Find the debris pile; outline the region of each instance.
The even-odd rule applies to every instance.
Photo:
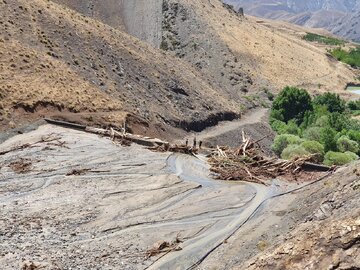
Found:
[[[243,143],[238,148],[234,149],[223,147],[217,147],[217,149],[213,151],[209,159],[209,162],[211,166],[211,171],[215,173],[218,179],[227,180],[238,180],[258,183],[261,184],[268,185],[270,180],[277,178],[281,178],[289,181],[306,180],[310,180],[309,178],[315,177],[317,173],[331,170],[331,168],[325,166],[309,163],[313,160],[312,156],[302,158],[298,158],[290,161],[286,160],[282,160],[275,157],[271,158],[265,156],[258,142],[266,138],[256,141],[254,141],[250,138],[246,137],[244,131],[242,134]]]
[[[30,172],[32,168],[32,162],[30,159],[26,158],[19,158],[19,159],[10,163],[9,166],[15,173],[20,174],[24,174]]]
[[[173,251],[178,251],[182,249],[180,246],[180,245],[183,241],[177,236],[175,240],[171,242],[164,241],[160,241],[154,244],[154,246],[149,250],[146,253],[147,258],[148,258],[159,255],[159,254],[164,253],[166,254]]]

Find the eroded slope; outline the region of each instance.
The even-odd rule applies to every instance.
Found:
[[[203,80],[201,74],[185,63],[165,53],[159,52],[150,46],[120,31],[51,2],[40,0],[33,1],[15,0],[16,1],[1,1],[1,14],[0,25],[2,57],[1,65],[2,103],[2,123],[7,124],[12,120],[16,125],[19,119],[16,109],[20,107],[29,113],[36,112],[38,104],[56,111],[87,112],[126,111],[141,118],[142,126],[151,126],[161,133],[168,127],[199,128],[226,118],[234,118],[239,111],[239,106],[229,100],[225,91],[210,82]],[[197,121],[199,125],[191,125],[192,121]],[[118,126],[123,123],[113,123]]]

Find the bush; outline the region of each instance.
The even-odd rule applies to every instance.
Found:
[[[273,119],[272,120],[270,124],[272,128],[275,132],[279,134],[283,134],[287,132],[284,131],[286,131],[287,125],[285,122],[279,120]]]
[[[287,134],[283,134],[276,136],[276,137],[272,146],[272,150],[278,155],[282,155],[281,154],[286,147],[291,144],[300,144],[304,141],[301,138],[295,135]]]
[[[358,101],[352,101],[348,102],[348,104],[347,105],[350,110],[355,111],[360,110],[360,100],[356,100]]]
[[[301,145],[306,151],[313,155],[315,155],[315,158],[317,162],[322,162],[324,157],[325,152],[324,151],[324,146],[318,142],[316,141],[306,141],[301,144]]]
[[[302,38],[305,40],[313,42],[316,42],[329,45],[344,45],[345,43],[345,41],[336,38],[325,36],[324,36],[312,33],[308,33]]]
[[[308,127],[303,133],[303,138],[312,141],[316,141],[320,142],[321,140],[321,128],[317,127]]]
[[[310,95],[308,94],[306,90],[293,87],[285,87],[279,94],[275,99],[272,106],[271,118],[282,121],[286,123],[291,120],[294,120],[297,125],[303,122],[304,116],[307,111],[312,111],[313,109]]]
[[[298,135],[300,134],[300,130],[299,128],[294,121],[290,120],[287,124],[284,122],[277,120],[273,120],[271,123],[271,128],[279,134],[289,134]]]
[[[350,119],[347,115],[338,113],[339,112],[336,112],[329,115],[329,123],[331,127],[338,131],[342,131],[344,129],[349,129],[350,125]]]
[[[329,151],[325,156],[324,164],[328,166],[336,165],[341,166],[349,163],[358,159],[358,156],[354,153],[348,152],[344,153],[338,152]]]
[[[332,113],[335,112],[343,113],[344,112],[346,108],[345,101],[342,99],[341,99],[339,95],[327,92],[314,98],[314,104],[319,105],[323,105],[327,107],[328,111]]]
[[[358,153],[359,151],[359,146],[357,142],[352,140],[347,136],[343,135],[345,136],[341,136],[337,141],[337,147],[339,151],[344,153],[345,152],[351,152]]]
[[[330,124],[329,117],[328,115],[324,115],[320,117],[316,120],[315,126],[316,125],[318,127],[328,127]]]
[[[333,128],[327,127],[325,128],[321,128],[320,133],[320,142],[324,145],[325,151],[325,152],[338,150],[337,149],[337,147],[335,137],[337,133]]]
[[[347,133],[347,135],[351,140],[356,141],[359,145],[360,143],[360,131],[353,130],[349,130]]]
[[[329,52],[336,58],[336,59],[340,61],[348,64],[354,67],[360,67],[360,47],[356,47],[347,51],[341,48],[337,48]]]
[[[290,144],[284,149],[281,155],[282,160],[283,159],[292,160],[298,158],[309,156],[310,154],[303,146],[294,144]]]

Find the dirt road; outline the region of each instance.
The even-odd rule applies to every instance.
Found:
[[[199,140],[205,141],[208,139],[221,136],[222,135],[232,131],[241,129],[241,127],[262,122],[262,119],[266,116],[269,111],[269,109],[263,108],[258,108],[260,109],[253,110],[243,115],[244,116],[240,119],[235,121],[225,121],[218,124],[217,126],[209,128],[199,133],[194,133],[192,137],[194,137],[194,136]]]

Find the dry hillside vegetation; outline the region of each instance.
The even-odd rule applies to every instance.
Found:
[[[246,71],[256,85],[266,83],[278,89],[288,85],[292,85],[306,87],[310,90],[328,90],[341,92],[345,87],[347,83],[353,81],[356,76],[355,71],[344,65],[335,61],[327,56],[325,48],[301,40],[301,35],[293,33],[299,31],[300,27],[295,27],[295,32],[287,23],[276,23],[260,21],[259,19],[250,17],[243,18],[231,10],[224,8],[220,1],[207,1],[201,2],[197,1],[183,0],[176,4],[179,1],[165,0],[171,7],[182,6],[178,9],[194,13],[197,21],[206,26],[207,35],[195,36],[201,32],[203,27],[194,27],[191,36],[199,38],[204,42],[211,43],[212,39],[217,38],[225,44],[241,65],[241,70]],[[174,25],[179,32],[177,36],[182,36],[181,31],[187,31],[186,27],[182,28],[180,24],[187,24],[186,20],[177,19]],[[219,54],[219,51],[204,50],[210,54],[209,59],[215,54]]]
[[[284,23],[265,21],[249,17],[243,18],[225,6],[219,1],[182,1],[166,0],[162,1],[162,7],[155,5],[153,1],[144,2],[143,0],[132,1],[132,5],[125,5],[123,0],[119,5],[110,0],[99,2],[94,1],[91,9],[93,13],[89,15],[89,6],[83,0],[75,4],[65,0],[56,0],[56,2],[69,6],[86,15],[93,16],[112,25],[112,19],[110,14],[105,21],[104,16],[108,14],[107,10],[120,9],[118,13],[123,16],[123,24],[120,28],[124,29],[144,40],[149,40],[148,36],[143,33],[143,25],[137,22],[139,17],[153,25],[147,30],[154,36],[162,35],[160,48],[189,63],[207,80],[227,94],[232,100],[239,102],[244,100],[244,96],[248,95],[247,100],[256,98],[259,91],[265,87],[277,90],[286,85],[293,85],[305,87],[316,91],[321,90],[342,91],[348,82],[353,81],[356,76],[355,71],[327,56],[325,47],[320,46],[302,40],[302,36],[310,30]],[[153,19],[156,15],[162,13],[162,30],[158,26],[158,21]],[[134,14],[135,9],[137,16],[130,17],[125,14]],[[134,8],[141,5],[142,9]],[[132,25],[131,29],[125,25]]]
[[[27,111],[36,111],[36,106],[50,106],[56,110],[79,112],[121,110],[132,113],[141,118],[143,123],[153,123],[160,133],[164,131],[166,126],[182,127],[186,129],[198,129],[222,119],[233,119],[239,111],[239,106],[229,100],[226,93],[221,89],[202,79],[200,74],[188,65],[166,54],[158,51],[136,39],[124,33],[49,1],[37,0],[33,1],[15,0],[16,1],[0,1],[0,27],[1,39],[2,89],[3,123],[7,124],[11,119],[16,123],[18,118],[14,111],[21,106]]]

